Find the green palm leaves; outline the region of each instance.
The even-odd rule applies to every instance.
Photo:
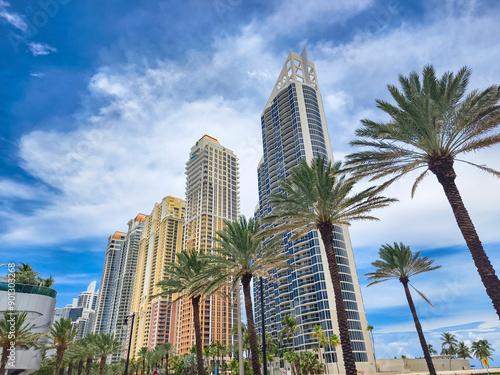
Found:
[[[437,78],[434,68],[429,65],[423,68],[422,83],[417,73],[413,72],[407,77],[400,75],[399,80],[402,92],[395,86],[389,84],[388,89],[397,106],[382,100],[376,100],[377,106],[392,118],[388,123],[379,123],[366,119],[362,121],[363,127],[355,131],[359,139],[350,143],[355,146],[369,147],[369,150],[349,155],[347,165],[361,176],[371,176],[373,180],[395,174],[388,184],[413,170],[424,167],[431,170],[447,159],[455,159],[458,154],[479,150],[500,142],[500,135],[491,135],[489,132],[500,125],[500,108],[498,104],[500,97],[500,86],[492,86],[483,91],[473,90],[467,97],[465,94],[471,72],[467,67],[462,68],[456,75],[451,72],[445,73],[441,79]],[[425,176],[425,171],[415,183],[412,195],[418,183]],[[482,169],[500,176],[499,173],[478,165]]]
[[[355,194],[351,194],[355,183],[354,179],[349,179],[341,173],[342,166],[341,162],[327,163],[322,156],[313,160],[309,166],[305,160],[300,161],[299,166],[292,170],[289,178],[282,179],[280,186],[282,193],[270,195],[270,204],[274,209],[272,213],[264,219],[264,223],[272,223],[276,225],[278,230],[294,230],[296,239],[311,230],[310,226],[318,227],[324,224],[349,225],[352,221],[361,220],[376,220],[378,219],[368,214],[371,210],[384,207],[397,200],[383,197],[376,194],[376,189],[372,187]]]
[[[263,245],[262,238],[262,233],[260,227],[260,222],[251,218],[247,220],[244,216],[240,216],[236,222],[224,221],[224,230],[218,231],[215,240],[215,246],[212,250],[213,254],[209,254],[204,257],[210,261],[210,272],[212,279],[209,289],[218,289],[228,280],[232,282],[233,289],[236,289],[243,277],[250,277],[257,276],[265,278],[274,278],[271,272],[273,269],[290,267],[286,262],[291,258],[282,252],[282,247],[278,246],[276,241],[269,241]]]
[[[409,279],[413,276],[440,268],[442,266],[433,266],[434,260],[430,260],[428,256],[424,257],[420,257],[420,251],[413,254],[409,246],[395,243],[392,246],[388,244],[382,245],[379,251],[379,255],[380,259],[371,264],[378,270],[365,274],[371,282],[368,286],[380,283],[392,278],[397,278],[400,282],[405,283],[413,287],[418,294],[428,303],[432,306],[432,304],[421,292],[417,290],[409,283]]]

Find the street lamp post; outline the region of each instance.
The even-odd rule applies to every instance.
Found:
[[[125,367],[124,375],[128,375],[128,368],[130,356],[131,344],[132,339],[134,322],[135,318],[135,314],[134,312],[131,316],[132,318],[130,332],[128,347],[127,353],[127,357]]]

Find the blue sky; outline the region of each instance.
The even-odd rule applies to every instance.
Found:
[[[347,2],[214,0],[210,1],[53,1],[0,0],[0,119],[0,214],[3,224],[0,233],[0,261],[28,262],[45,276],[55,276],[59,307],[66,305],[93,280],[99,280],[108,236],[117,230],[125,231],[127,222],[139,212],[149,214],[154,204],[167,194],[184,197],[184,166],[191,146],[206,132],[239,155],[242,213],[252,215],[257,199],[256,166],[261,155],[260,114],[289,51],[299,52],[307,44],[309,59],[316,64],[334,154],[339,159],[351,151],[348,145],[361,118],[385,119],[375,106],[375,98],[388,99],[386,84],[397,83],[397,76],[433,63],[439,74],[468,65],[473,71],[470,87],[482,89],[500,82],[500,36],[497,32],[500,6],[496,1],[434,0],[355,0]],[[382,244],[399,240],[431,257],[444,267],[414,280],[414,285],[432,299],[434,310],[415,298],[429,342],[439,348],[439,334],[449,330],[468,343],[486,337],[497,350],[493,364],[500,365],[500,328],[437,180],[429,177],[410,200],[411,178],[394,185],[386,194],[400,198],[400,202],[379,212],[380,223],[354,223],[351,232],[369,323],[375,326],[377,356],[386,358],[422,355],[401,286],[394,281],[368,288],[364,277]],[[498,223],[500,219],[499,180],[466,166],[457,166],[459,188],[494,266],[500,270]],[[500,170],[499,146],[466,158]]]

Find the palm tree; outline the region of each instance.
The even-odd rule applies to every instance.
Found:
[[[161,289],[160,295],[170,296],[172,294],[178,294],[176,301],[182,298],[189,298],[192,304],[193,310],[193,320],[195,335],[197,366],[199,375],[206,375],[203,358],[203,342],[201,337],[200,314],[200,304],[206,288],[206,283],[204,279],[206,268],[209,260],[202,258],[196,250],[184,251],[176,254],[177,258],[177,263],[171,263],[165,271],[166,278],[161,281],[157,284]]]
[[[434,349],[432,344],[428,344],[428,350],[431,355],[433,354],[437,354],[437,351]]]
[[[24,348],[28,348],[36,345],[41,335],[39,334],[34,334],[32,331],[36,325],[26,322],[27,313],[19,311],[4,311],[2,319],[0,319],[0,347],[2,350],[2,354],[0,362],[0,374],[4,374],[8,359],[12,346]]]
[[[334,334],[328,338],[329,345],[333,348],[333,349],[336,355],[336,348],[339,344],[340,346],[340,339],[338,335]],[[336,361],[337,373],[339,374],[340,372],[338,364],[338,356],[336,356]]]
[[[109,355],[115,354],[119,352],[123,349],[120,340],[112,334],[100,334],[95,336],[94,345],[96,350],[96,354],[100,359],[100,365],[99,374],[104,375],[106,367],[106,362]]]
[[[363,126],[355,132],[359,138],[350,144],[365,147],[366,151],[351,154],[347,156],[347,165],[358,177],[371,176],[373,180],[392,175],[396,175],[381,186],[384,187],[410,172],[420,168],[426,169],[415,181],[412,191],[412,197],[418,185],[430,170],[438,179],[452,208],[457,223],[469,249],[482,281],[498,315],[500,318],[500,282],[491,263],[484,250],[455,183],[456,173],[453,166],[455,161],[463,162],[500,177],[500,173],[490,168],[463,160],[457,159],[458,155],[479,150],[500,143],[500,135],[490,133],[500,125],[500,85],[491,86],[482,91],[475,90],[465,97],[465,93],[471,72],[470,68],[463,67],[456,75],[448,71],[438,80],[432,65],[424,66],[422,77],[422,85],[416,72],[410,73],[409,77],[399,76],[402,92],[392,85],[387,86],[389,91],[396,102],[397,107],[382,100],[377,100],[377,106],[391,117],[391,121],[387,123],[379,123],[366,119],[361,121]]]
[[[86,375],[90,375],[91,373],[94,358],[96,355],[97,350],[95,347],[96,334],[89,334],[85,337],[77,341],[81,347],[83,357],[86,358],[85,365],[86,371]]]
[[[60,319],[54,323],[49,331],[49,336],[54,342],[53,346],[56,350],[56,375],[63,375],[65,369],[61,367],[62,362],[64,353],[77,335],[78,331],[76,327],[73,327],[72,323],[70,319]]]
[[[444,348],[447,344],[447,350],[445,354],[450,356],[449,360],[450,370],[451,372],[451,362],[452,356],[453,358],[456,353],[456,347],[458,343],[458,342],[454,335],[448,332],[444,332],[441,337],[442,341],[442,348]]]
[[[467,358],[472,358],[471,355],[469,347],[463,342],[460,342],[457,347],[456,352],[458,358],[463,358],[464,360]]]
[[[495,351],[491,346],[487,340],[483,340],[481,339],[477,341],[472,343],[471,348],[473,354],[475,358],[479,360],[483,363],[482,359],[486,358],[487,359],[491,359],[492,353],[493,352]]]
[[[282,340],[284,336],[285,337],[291,341],[292,345],[292,350],[295,350],[294,343],[294,337],[296,333],[300,333],[302,329],[298,325],[294,317],[290,315],[286,315],[281,324],[282,325],[282,329],[280,333],[280,337]]]
[[[260,375],[259,352],[253,314],[252,297],[250,284],[253,276],[276,279],[270,272],[277,268],[286,268],[290,266],[286,263],[289,258],[276,243],[276,241],[262,241],[261,223],[253,218],[247,219],[242,215],[236,222],[224,221],[224,230],[218,231],[215,240],[216,245],[212,250],[213,254],[207,254],[204,258],[210,261],[209,274],[216,275],[209,286],[209,290],[216,290],[231,281],[233,290],[236,290],[241,280],[245,301],[245,307],[247,318],[247,325],[250,343],[252,369],[255,375]]]
[[[35,272],[29,264],[25,263],[19,263],[21,264],[16,267],[15,276],[16,274],[16,283],[30,285],[38,285],[37,278],[37,276],[40,274]]]
[[[148,348],[146,347],[142,347],[139,351],[138,353],[139,355],[142,359],[142,373],[140,374],[144,375],[145,373],[145,361],[148,350]]]
[[[374,357],[376,372],[378,372],[378,369],[376,361],[375,346],[374,342],[373,331],[374,327],[371,325],[367,325],[366,331],[367,330],[370,334],[370,336],[373,348]]]
[[[313,330],[313,332],[312,336],[318,340],[318,352],[319,362],[321,363],[323,362],[322,358],[323,356],[321,352],[321,347],[328,344],[328,339],[327,339],[325,334],[320,325],[316,325]]]
[[[349,331],[333,241],[334,225],[347,225],[356,220],[378,220],[374,217],[367,214],[377,208],[385,207],[396,200],[378,196],[375,188],[371,187],[356,194],[349,196],[356,182],[340,174],[341,162],[327,163],[324,158],[319,157],[311,162],[310,167],[305,160],[300,161],[299,165],[290,171],[290,176],[281,180],[280,187],[281,193],[270,195],[270,206],[275,208],[264,222],[276,225],[269,232],[295,230],[292,240],[298,239],[313,229],[317,229],[320,233],[325,249],[335,296],[335,305],[345,368],[347,375],[356,375],[356,367],[349,335]]]
[[[418,318],[409,287],[410,286],[428,303],[432,306],[429,300],[420,292],[413,287],[409,282],[411,277],[440,268],[442,266],[432,266],[434,260],[430,260],[428,256],[420,258],[420,252],[413,254],[409,246],[405,246],[402,242],[401,244],[394,243],[393,246],[386,244],[381,247],[379,251],[379,255],[380,259],[372,263],[372,266],[377,267],[376,271],[365,274],[371,282],[368,286],[371,286],[383,282],[396,277],[403,285],[406,296],[414,321],[426,362],[431,375],[437,375],[430,356],[421,325]]]
[[[175,355],[176,351],[172,344],[173,343],[165,343],[160,345],[155,348],[157,350],[161,353],[161,356],[165,358],[166,365],[165,370],[165,375],[169,375],[169,358],[171,355]]]

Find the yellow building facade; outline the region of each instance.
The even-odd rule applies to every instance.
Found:
[[[158,345],[168,342],[174,343],[175,314],[177,310],[176,304],[169,303],[177,296],[149,298],[160,293],[162,291],[155,285],[165,277],[165,270],[170,262],[175,262],[177,253],[182,250],[182,237],[186,207],[185,202],[181,199],[170,196],[166,196],[160,203],[156,203],[150,215],[146,217],[139,247],[139,254],[136,273],[131,313],[135,313],[135,321],[132,334],[131,349],[132,356],[138,356],[139,351],[143,346],[152,349]]]
[[[208,253],[214,245],[213,240],[216,236],[216,232],[223,229],[225,220],[235,221],[238,217],[239,211],[238,161],[233,152],[219,144],[215,138],[205,135],[191,149],[189,160],[186,164],[186,214],[184,234],[184,246],[186,250],[195,249]],[[236,306],[233,299],[227,299],[217,296],[211,296],[202,302],[200,306],[200,320],[202,332],[202,338],[204,346],[208,345],[212,342],[218,342],[226,346],[233,343],[234,338],[230,333],[233,324],[237,323],[237,317]],[[177,351],[180,355],[189,353],[190,349],[195,343],[192,306],[189,300],[181,300],[178,306],[175,344]]]

